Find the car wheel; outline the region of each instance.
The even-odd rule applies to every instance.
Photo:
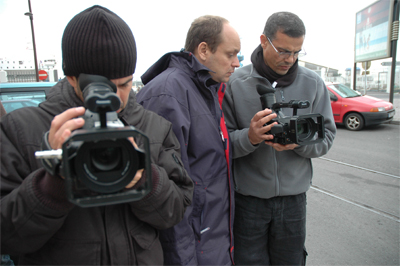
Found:
[[[344,123],[345,127],[349,130],[356,131],[361,130],[364,126],[364,121],[363,117],[359,114],[355,113],[351,113],[345,116]]]

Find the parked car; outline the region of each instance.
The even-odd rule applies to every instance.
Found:
[[[7,113],[8,113],[16,109],[28,106],[37,106],[46,99],[46,96],[49,91],[57,82],[24,82],[22,83],[0,83],[0,99]]]
[[[373,97],[365,95],[363,96],[358,92],[353,90],[342,84],[336,83],[325,83],[328,89],[330,94],[332,110],[333,112],[335,123],[344,125],[347,129],[355,131],[360,130],[366,126],[376,125],[392,121],[395,114],[395,110],[392,103]]]

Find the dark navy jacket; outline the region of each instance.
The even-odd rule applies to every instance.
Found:
[[[220,124],[222,113],[218,97],[218,89],[223,95],[225,84],[217,83],[211,79],[210,70],[200,63],[190,52],[175,52],[166,54],[158,61],[141,77],[145,87],[137,94],[137,101],[146,108],[155,112],[172,122],[173,130],[181,144],[182,160],[187,171],[194,182],[195,186],[192,205],[187,208],[184,219],[175,227],[161,231],[160,236],[163,247],[165,264],[182,265],[233,265],[233,237],[232,230],[234,213],[233,188],[226,157],[225,152],[229,146],[228,134],[222,134],[225,128],[225,123],[221,129]]]

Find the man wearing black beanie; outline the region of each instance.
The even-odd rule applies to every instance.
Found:
[[[113,12],[101,6],[93,6],[76,15],[67,25],[62,38],[63,68],[66,78],[60,81],[52,88],[45,101],[38,107],[29,107],[16,110],[4,116],[0,122],[1,138],[1,253],[11,255],[17,265],[41,264],[46,265],[163,265],[163,254],[157,230],[169,228],[180,222],[187,206],[191,204],[193,189],[193,184],[184,168],[180,158],[179,142],[173,133],[171,123],[154,113],[144,110],[142,106],[136,103],[135,95],[132,89],[132,76],[135,70],[136,60],[136,44],[129,26]],[[123,188],[123,192],[139,188],[148,178],[152,180],[150,191],[142,199],[123,203],[101,205],[84,208],[71,202],[67,196],[65,179],[56,165],[53,169],[44,168],[40,160],[35,159],[35,152],[44,149],[61,149],[64,142],[70,137],[72,132],[85,124],[85,120],[79,117],[85,114],[82,92],[79,83],[81,74],[98,75],[114,86],[121,101],[120,107],[116,112],[120,121],[126,125],[133,126],[149,137],[151,162],[151,171],[141,169],[136,172],[128,185]],[[144,143],[143,138],[137,137],[129,139],[136,148],[143,149]]]

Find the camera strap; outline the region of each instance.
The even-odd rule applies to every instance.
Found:
[[[43,166],[47,172],[54,176],[58,176],[61,163],[61,162],[59,159],[55,158],[46,158],[44,159],[40,159],[42,163]],[[41,146],[42,151],[52,150],[52,148],[49,143],[48,141],[48,137],[49,131],[47,131],[43,136],[43,138]]]

